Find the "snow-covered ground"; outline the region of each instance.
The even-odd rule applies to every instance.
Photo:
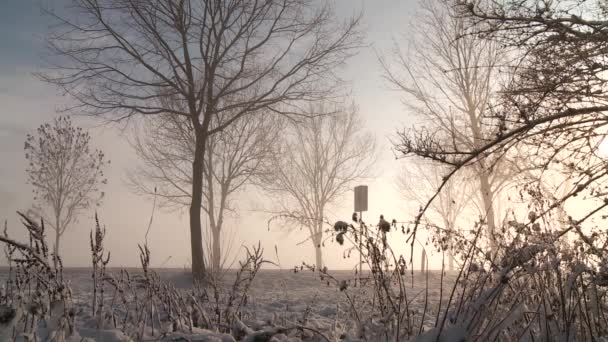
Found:
[[[244,311],[243,322],[255,329],[270,325],[288,326],[294,322],[300,322],[306,315],[306,325],[329,335],[336,336],[336,330],[348,331],[347,316],[351,306],[345,295],[347,292],[356,305],[370,299],[373,294],[369,288],[353,286],[354,275],[349,271],[340,271],[328,272],[340,282],[345,281],[348,286],[345,292],[340,290],[340,286],[326,279],[321,281],[319,273],[305,270],[295,273],[291,270],[261,270],[252,284]],[[69,280],[76,314],[75,324],[83,337],[88,336],[100,340],[111,341],[126,340],[116,332],[107,332],[101,335],[90,330],[92,295],[93,285],[90,269],[78,269],[66,269],[63,274]],[[409,274],[405,278],[408,284],[407,295],[413,301],[412,310],[421,314],[425,303],[426,286],[428,280],[428,301],[436,304],[440,295],[441,273],[437,271],[428,273],[428,279],[421,272],[415,272],[413,283]],[[183,269],[161,269],[155,271],[160,277],[162,281],[170,283],[180,290],[186,291],[192,287],[191,276]],[[229,291],[235,276],[234,271],[225,271],[220,285],[223,290]],[[447,274],[444,278],[443,295],[449,294],[455,274]],[[5,269],[0,269],[0,279],[3,285],[7,274]],[[119,272],[110,268],[109,273]],[[435,319],[431,313],[427,319]],[[129,270],[134,274],[140,270]]]

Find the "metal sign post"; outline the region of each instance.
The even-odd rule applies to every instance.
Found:
[[[360,255],[359,262],[359,271],[358,276],[359,282],[359,286],[361,286],[362,264],[362,259],[363,227],[362,212],[368,210],[368,186],[362,185],[354,188],[354,211],[359,213],[360,236],[359,241],[359,251]]]

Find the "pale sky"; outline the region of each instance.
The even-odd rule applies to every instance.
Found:
[[[43,65],[41,56],[44,52],[42,39],[48,26],[48,18],[42,15],[36,0],[6,0],[0,12],[0,174],[0,220],[8,219],[9,233],[20,238],[21,229],[15,211],[28,209],[31,202],[31,188],[25,183],[23,146],[25,135],[44,122],[51,120],[60,106],[67,100],[54,88],[36,79],[32,74]],[[363,215],[375,223],[381,213],[388,219],[412,220],[418,207],[405,204],[395,190],[395,177],[401,162],[395,161],[388,138],[394,137],[396,130],[412,124],[412,119],[401,104],[399,94],[390,90],[382,78],[382,71],[377,59],[377,53],[388,53],[393,46],[393,39],[400,41],[407,35],[410,21],[415,11],[416,0],[335,0],[338,13],[344,17],[363,8],[365,29],[370,47],[362,50],[343,71],[344,76],[352,81],[354,99],[360,108],[361,115],[376,135],[381,154],[376,172],[378,177],[366,182],[370,187],[370,211]],[[98,127],[101,122],[77,117],[76,123],[90,129],[95,147],[103,150],[112,163],[107,173],[109,184],[105,189],[107,195],[103,204],[98,210],[101,220],[107,227],[106,248],[112,252],[111,266],[138,266],[137,244],[143,242],[153,202],[131,193],[125,185],[126,173],[137,161],[127,141],[113,127]],[[238,217],[229,221],[227,225],[236,231],[235,248],[260,242],[265,249],[267,258],[276,262],[275,244],[278,250],[280,264],[284,268],[290,268],[304,261],[314,264],[314,251],[310,242],[296,245],[307,237],[304,233],[287,234],[278,225],[267,230],[268,215],[242,210]],[[170,213],[156,211],[149,238],[153,267],[182,267],[190,262],[189,230],[186,213]],[[82,215],[78,223],[71,226],[63,238],[62,255],[66,266],[88,266],[90,262],[88,238],[94,211]],[[343,248],[331,243],[324,251],[325,262],[330,269],[352,268],[355,260],[343,260],[342,255]],[[343,197],[344,205],[330,214],[330,220],[348,220],[352,211],[353,196],[351,192]],[[249,191],[243,198],[242,208],[253,207],[256,202],[268,201],[257,192]],[[44,4],[60,9],[65,0],[47,0]],[[401,236],[393,241],[396,246],[406,246]],[[410,254],[408,249],[399,247],[398,251]]]

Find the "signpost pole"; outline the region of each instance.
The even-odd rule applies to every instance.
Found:
[[[362,251],[363,231],[363,226],[362,213],[360,210],[359,215],[360,229],[359,248],[359,271],[358,275],[359,281],[359,287],[363,286],[362,285],[361,283],[362,271]]]
[[[366,185],[363,185],[355,187],[354,192],[354,213],[358,212],[359,214],[358,218],[359,222],[359,269],[358,276],[359,284],[360,288],[362,285],[361,281],[362,277],[362,266],[363,262],[362,258],[363,238],[364,234],[363,233],[364,226],[362,217],[362,213],[368,210],[368,188]]]

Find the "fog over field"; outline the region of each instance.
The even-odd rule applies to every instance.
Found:
[[[31,206],[31,189],[25,182],[23,171],[26,165],[22,148],[24,136],[42,123],[51,119],[69,100],[53,87],[38,80],[32,73],[40,70],[45,64],[39,56],[45,54],[44,45],[45,31],[52,21],[38,9],[38,1],[12,1],[8,9],[0,13],[3,31],[0,36],[5,46],[0,64],[0,96],[3,114],[0,118],[0,148],[5,161],[0,168],[1,218],[9,220],[9,231],[19,232],[16,210],[24,210]],[[394,177],[399,171],[399,163],[395,162],[389,139],[401,124],[406,125],[411,119],[402,110],[400,95],[389,89],[389,85],[383,80],[375,51],[387,51],[393,48],[393,40],[408,34],[408,23],[416,6],[415,1],[400,1],[386,0],[383,6],[365,1],[335,1],[337,16],[345,18],[364,9],[363,21],[369,45],[337,71],[352,85],[352,94],[368,129],[377,136],[379,161],[373,178],[361,182],[370,186],[370,212],[365,214],[376,221],[381,214],[408,221],[416,214],[417,206],[407,203],[397,192]],[[112,264],[116,266],[135,266],[139,263],[137,255],[130,252],[143,240],[152,208],[152,200],[135,195],[125,184],[126,173],[138,160],[121,129],[123,125],[107,126],[96,120],[82,117],[74,117],[75,122],[89,129],[94,141],[95,147],[105,151],[112,163],[107,172],[108,176],[107,196],[98,211],[103,222],[108,228],[107,244],[114,252]],[[247,245],[261,241],[265,249],[272,250],[277,244],[284,267],[307,261],[314,262],[314,252],[308,244],[295,245],[308,237],[306,233],[289,234],[279,225],[272,226],[269,232],[267,222],[271,215],[257,212],[268,204],[269,199],[254,189],[239,194],[239,211],[229,217],[229,226],[236,234],[235,249],[242,244]],[[189,242],[188,217],[187,210],[173,212],[157,211],[149,238],[155,252],[152,263],[156,266],[182,267],[190,262],[189,251],[183,247]],[[88,245],[80,242],[88,239],[94,212],[90,211],[79,218],[78,228],[70,229],[64,237],[66,246],[70,246],[64,257],[66,265],[82,267],[88,265]],[[331,218],[350,218],[353,200],[352,193],[344,195],[332,209]],[[352,263],[343,259],[340,251],[328,249],[327,266],[333,269],[351,269]],[[61,12],[67,1],[50,1],[49,5]]]

